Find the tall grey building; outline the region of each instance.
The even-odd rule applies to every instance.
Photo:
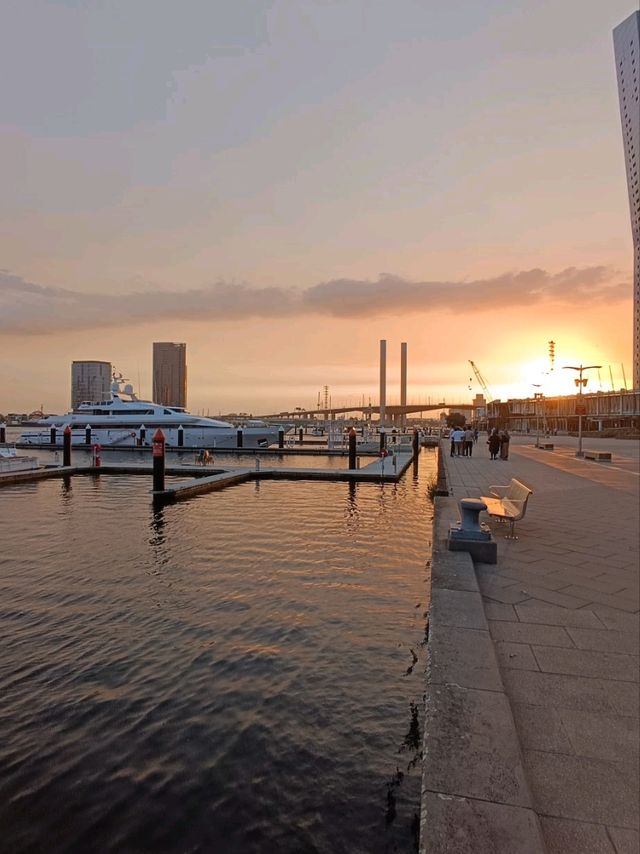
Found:
[[[639,98],[640,76],[640,11],[635,11],[613,30],[614,47],[624,147],[634,252],[633,343],[633,389],[640,388],[640,176],[640,102]]]
[[[81,402],[97,402],[109,399],[112,379],[112,367],[110,362],[90,360],[88,361],[73,361],[71,368],[71,407],[75,409]]]
[[[186,407],[187,387],[186,343],[153,342],[153,401],[163,405]]]

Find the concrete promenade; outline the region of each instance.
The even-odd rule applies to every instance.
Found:
[[[613,462],[604,464],[574,458],[576,439],[554,437],[555,451],[536,450],[533,437],[512,438],[509,461],[490,461],[485,436],[481,436],[471,458],[449,456],[448,443],[442,443],[449,487],[454,499],[487,495],[491,484],[506,484],[515,476],[533,490],[525,518],[515,526],[519,540],[504,539],[509,527],[497,521],[489,522],[499,546],[497,566],[476,563],[474,567],[503,688],[510,706],[519,743],[522,767],[547,852],[569,854],[638,854],[639,778],[638,678],[639,674],[639,507],[638,442],[585,440],[584,447],[613,451]],[[491,850],[510,851],[509,842],[504,842]]]

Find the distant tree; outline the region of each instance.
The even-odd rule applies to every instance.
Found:
[[[466,423],[466,419],[465,415],[459,412],[452,412],[446,416],[446,423],[449,428],[459,427],[463,427]]]

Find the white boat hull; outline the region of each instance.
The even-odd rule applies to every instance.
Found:
[[[37,458],[16,454],[15,449],[4,449],[0,455],[0,474],[12,473],[36,469],[40,466]]]
[[[179,447],[210,449],[229,449],[238,447],[237,430],[217,429],[202,427],[184,427],[181,444],[178,428],[162,427],[166,446],[173,449]],[[92,428],[89,445],[98,444],[103,447],[151,447],[153,436],[158,427],[146,427],[143,438],[139,429],[117,428]],[[265,448],[278,443],[278,427],[248,427],[243,430],[242,446],[249,449]],[[20,439],[20,444],[44,447],[51,447],[51,430],[38,430],[23,433]],[[72,429],[72,447],[87,446],[85,428]],[[60,448],[63,444],[63,428],[56,428],[55,445]]]

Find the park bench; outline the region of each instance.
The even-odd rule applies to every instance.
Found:
[[[507,539],[518,539],[515,535],[515,523],[524,517],[529,497],[534,492],[516,479],[512,479],[508,485],[490,485],[490,496],[481,496],[481,500],[487,504],[487,511],[489,515],[510,523],[510,531]]]
[[[593,450],[585,450],[583,453],[585,459],[588,459],[598,461],[612,461],[612,454],[608,452]]]

